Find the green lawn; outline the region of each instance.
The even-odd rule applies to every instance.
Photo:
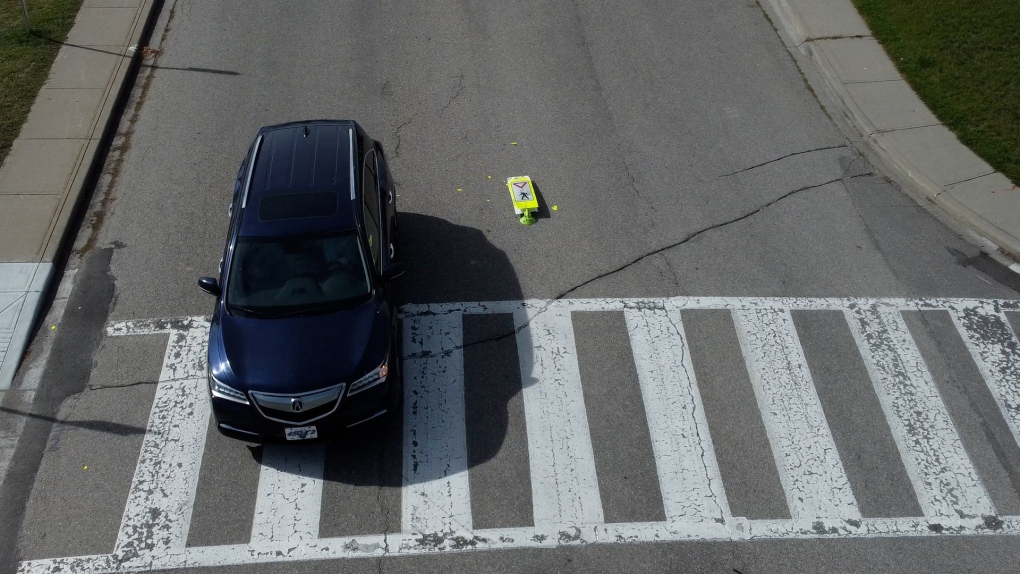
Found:
[[[25,0],[28,7],[33,34],[27,34],[22,18],[21,0],[0,0],[0,163],[6,157],[14,140],[20,131],[38,91],[47,78],[49,69],[59,50],[61,42],[65,40],[83,0]]]
[[[903,75],[936,116],[978,155],[1014,182],[1020,182],[1020,0],[852,0]]]

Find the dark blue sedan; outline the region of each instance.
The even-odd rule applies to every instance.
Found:
[[[305,121],[261,128],[240,168],[229,213],[231,222],[218,278],[199,278],[200,288],[218,297],[211,323],[208,354],[210,397],[218,429],[226,435],[251,441],[312,439],[380,417],[398,406],[402,396],[400,369],[400,331],[387,284],[404,271],[396,259],[397,233],[394,186],[381,146],[352,121]]]

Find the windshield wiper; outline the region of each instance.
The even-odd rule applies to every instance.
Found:
[[[269,318],[272,316],[261,311],[257,311],[251,308],[242,306],[235,305],[231,305],[227,308],[232,311],[240,311],[251,315],[255,317],[262,318]]]
[[[339,306],[336,302],[328,304],[301,308],[296,310],[277,313],[270,316],[273,318],[279,318],[307,314],[311,314],[330,311],[331,310],[337,310],[343,307],[342,303]]]

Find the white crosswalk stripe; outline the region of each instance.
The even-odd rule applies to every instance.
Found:
[[[204,348],[209,326],[205,319],[191,319],[179,329],[168,331],[153,329],[138,334],[169,332],[170,337],[149,420],[114,551],[127,564],[145,565],[151,562],[157,563],[167,555],[185,548],[210,412],[207,398]]]
[[[409,555],[462,549],[551,548],[562,544],[660,540],[890,536],[999,533],[1020,534],[1020,516],[999,516],[969,457],[903,317],[903,311],[940,310],[949,313],[1014,436],[1020,438],[1020,345],[1003,312],[1020,310],[1020,302],[966,300],[675,298],[500,302],[409,306],[404,309],[405,387],[401,532],[365,536],[320,538],[325,453],[322,445],[269,445],[264,449],[250,542],[240,545],[186,547],[209,416],[204,359],[208,322],[203,318],[115,323],[107,328],[110,336],[168,333],[169,341],[147,431],[112,554],[25,561],[21,573],[120,571],[390,555]],[[533,526],[497,529],[473,528],[465,415],[464,314],[512,314],[515,323],[531,480]],[[605,523],[574,337],[572,311],[623,311],[648,426],[665,518],[665,522]],[[924,516],[863,519],[822,408],[791,311],[841,311],[847,320]],[[791,519],[744,519],[731,513],[680,312],[695,309],[729,310],[789,506]]]
[[[598,524],[604,521],[577,359],[570,313],[562,308],[537,309],[525,306],[514,313],[519,349],[525,344],[531,344],[531,353],[519,353],[528,437],[535,526],[537,530],[553,530],[567,526]]]
[[[800,520],[833,518],[858,520],[861,516],[828,426],[789,312],[770,309],[739,309],[733,311],[737,333],[747,364],[750,377],[774,453],[792,518]]]
[[[464,405],[463,331],[461,318],[458,314],[431,318],[410,317],[405,320],[405,337],[404,350],[409,358],[404,361],[405,383],[405,418],[402,521],[403,532],[424,534],[435,533],[470,532],[472,528],[465,436]]]
[[[252,529],[251,544],[256,545],[276,541],[284,541],[289,544],[309,543],[319,538],[319,524],[322,495],[324,463],[324,448],[323,444],[303,445],[286,445],[270,444],[263,447],[262,463]]]
[[[719,524],[731,516],[694,372],[679,312],[670,313],[663,309],[628,309],[624,311],[649,428],[666,518],[669,523],[687,522]]]
[[[978,308],[970,306],[961,306],[951,311],[951,315],[957,327],[963,335],[964,341],[985,381],[989,386],[1000,410],[1015,439],[1020,444],[1020,344],[1007,319],[1001,310],[984,313]]]
[[[953,518],[971,518],[995,514],[995,510],[965,450],[936,387],[900,313],[871,307],[853,306],[845,311],[852,332],[862,353],[881,405],[893,432],[893,436],[912,482],[920,505],[926,517]]]

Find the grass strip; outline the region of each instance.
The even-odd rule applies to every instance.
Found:
[[[1020,182],[1020,0],[852,0],[901,73],[939,120],[955,133],[959,139],[979,156],[1014,182]]]
[[[32,32],[26,31],[23,20],[21,0],[0,0],[0,164],[6,157],[15,139],[19,134],[39,90],[46,81],[50,68],[78,13],[83,0],[25,0]]]

